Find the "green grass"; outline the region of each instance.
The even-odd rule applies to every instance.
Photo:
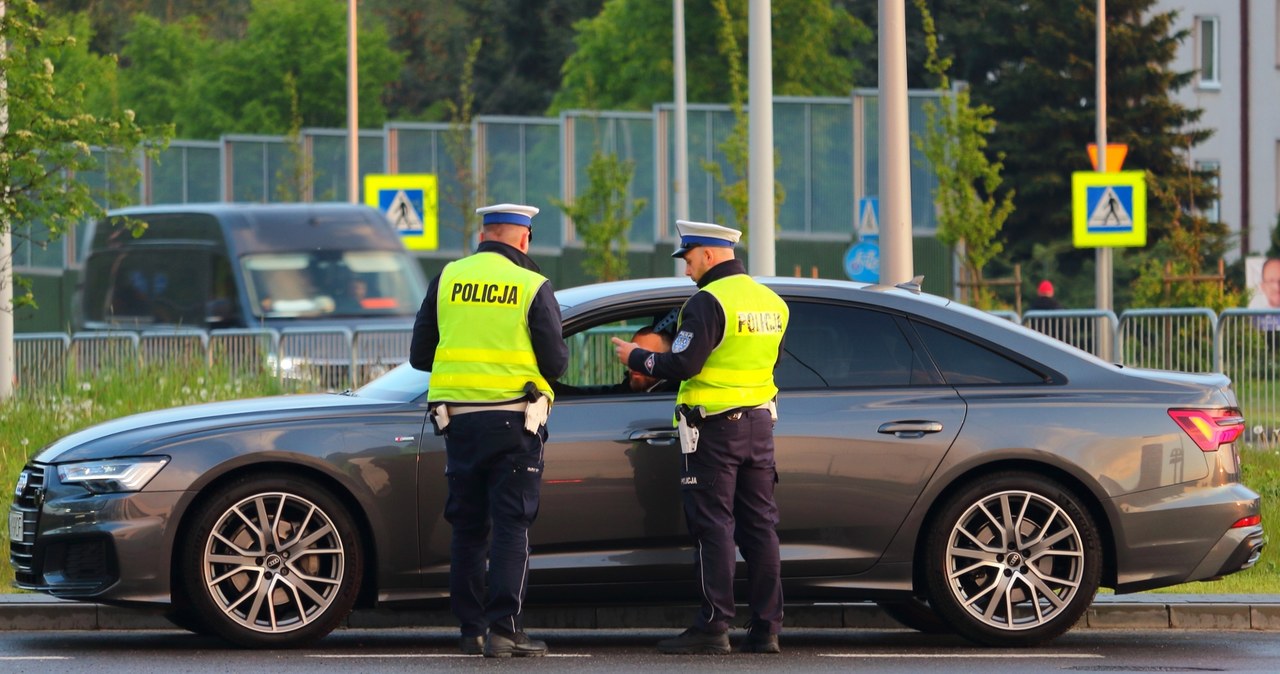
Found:
[[[207,370],[201,366],[182,362],[169,362],[161,365],[102,371],[92,376],[69,375],[63,381],[34,390],[20,389],[15,397],[0,403],[0,487],[9,499],[18,474],[31,456],[53,441],[72,432],[109,420],[142,412],[191,404],[278,394],[284,391],[278,380],[265,374],[237,375],[223,369]],[[0,592],[12,591],[13,572],[9,562],[8,527],[1,527]]]
[[[140,412],[202,402],[273,395],[285,392],[280,383],[270,376],[236,376],[229,372],[174,363],[134,370],[104,372],[92,377],[69,376],[60,386],[38,393],[24,392],[0,405],[0,489],[8,493],[29,457],[55,439],[101,422]],[[1280,548],[1268,545],[1256,567],[1216,581],[1185,584],[1157,591],[1177,593],[1280,593]],[[1241,453],[1243,482],[1262,496],[1263,523],[1270,530],[1280,525],[1280,450],[1245,449]],[[7,527],[0,527],[3,554],[0,558],[0,592],[12,591],[13,572],[10,566]]]

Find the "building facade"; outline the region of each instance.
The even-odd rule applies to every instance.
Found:
[[[1178,72],[1194,71],[1191,84],[1174,95],[1184,105],[1204,110],[1199,125],[1214,130],[1213,137],[1190,151],[1190,160],[1195,167],[1217,170],[1220,201],[1207,214],[1226,223],[1239,237],[1232,257],[1266,253],[1280,213],[1280,0],[1158,0],[1153,11],[1176,11],[1174,30],[1189,30],[1189,38],[1183,42],[1171,67]]]

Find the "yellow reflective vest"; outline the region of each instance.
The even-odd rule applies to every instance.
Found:
[[[448,264],[441,273],[436,304],[440,339],[435,355],[428,396],[430,402],[480,403],[513,401],[525,397],[525,382],[533,382],[539,390],[553,397],[552,389],[539,370],[529,331],[528,312],[538,289],[548,280],[536,272],[520,267],[498,253],[480,252]]]
[[[704,407],[708,416],[734,408],[759,406],[774,398],[778,391],[774,383],[773,373],[789,318],[789,310],[785,302],[774,292],[745,274],[736,274],[712,282],[703,288],[719,302],[725,314],[726,323],[723,339],[713,350],[699,373],[681,383],[676,403]]]

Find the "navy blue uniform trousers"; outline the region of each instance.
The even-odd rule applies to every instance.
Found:
[[[544,427],[536,437],[524,431],[524,414],[518,411],[475,412],[454,416],[446,430],[447,476],[449,491],[444,516],[452,526],[450,585],[451,608],[460,621],[462,636],[481,636],[489,628],[518,633],[526,590],[530,547],[528,533],[538,511],[543,461]]]
[[[777,481],[771,414],[765,408],[745,411],[736,421],[730,414],[712,415],[701,424],[697,452],[684,455],[682,490],[687,526],[695,541],[696,580],[702,594],[702,606],[693,627],[719,633],[727,629],[735,615],[733,590],[736,561],[735,543],[742,553],[748,572],[748,603],[751,609],[753,630],[780,633],[783,615],[779,544],[776,528],[779,518],[773,492]]]

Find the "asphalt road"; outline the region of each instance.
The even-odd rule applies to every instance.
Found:
[[[331,672],[445,672],[470,671],[571,672],[669,672],[673,671],[776,672],[933,672],[991,674],[1006,672],[1275,672],[1280,666],[1280,633],[1252,631],[1137,630],[1075,630],[1045,647],[1013,650],[981,649],[954,637],[927,636],[904,630],[791,630],[784,634],[782,655],[666,656],[654,652],[653,642],[673,633],[669,630],[562,630],[533,632],[551,643],[551,656],[539,659],[490,660],[457,654],[454,630],[348,630],[337,631],[312,648],[286,651],[254,651],[230,649],[217,640],[176,631],[27,631],[0,633],[0,672],[43,674],[112,673],[144,674],[266,672],[273,674]]]

